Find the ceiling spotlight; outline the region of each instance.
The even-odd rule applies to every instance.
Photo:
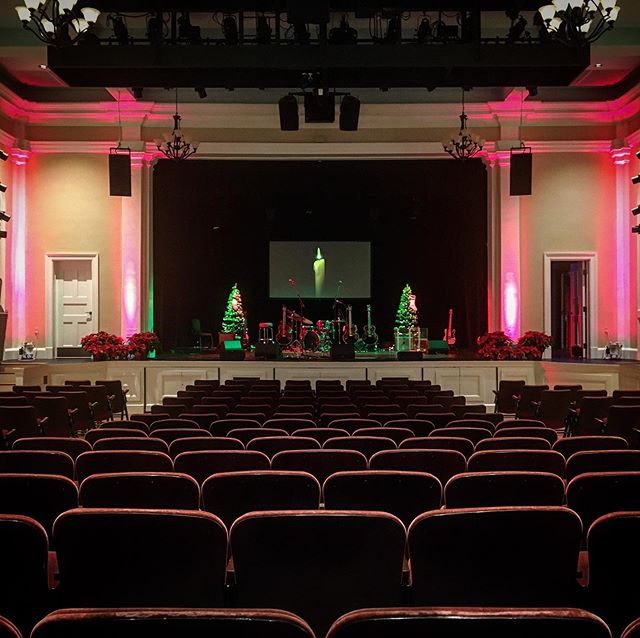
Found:
[[[114,15],[108,15],[107,21],[112,23],[113,34],[117,41],[121,45],[127,45],[130,43],[129,38],[129,34],[128,29],[124,20],[122,16]]]
[[[388,44],[396,44],[400,42],[402,37],[401,24],[401,18],[400,14],[395,14],[389,18],[386,33],[384,37],[384,42]]]
[[[0,211],[0,220],[7,222],[10,221],[11,217],[5,212],[4,211]]]
[[[432,32],[430,20],[426,15],[421,20],[416,31],[416,38],[418,42],[423,43],[428,41],[432,36]]]
[[[511,25],[508,32],[507,39],[507,43],[514,43],[520,40],[525,38],[528,34],[526,30],[527,20],[523,16],[519,15],[516,17],[511,19]]]
[[[178,37],[183,40],[188,40],[193,45],[201,44],[201,31],[199,26],[192,25],[190,21],[190,17],[188,12],[182,12],[180,16],[177,20],[178,26]]]
[[[0,160],[5,161],[9,158],[8,153],[3,150],[0,149]]]
[[[202,87],[195,87],[195,91],[199,97],[200,99],[204,99],[207,97],[207,93],[206,88]]]
[[[226,45],[237,45],[239,41],[238,28],[237,23],[235,17],[231,15],[227,15],[222,22],[222,28],[225,41]]]
[[[0,192],[5,193],[7,189],[7,185],[1,182],[0,183]]]
[[[335,27],[330,30],[328,38],[329,43],[340,45],[353,45],[357,43],[358,35],[357,30],[351,27],[350,27],[347,14],[343,14],[341,18],[340,25],[339,27]]]
[[[633,226],[631,230],[632,232],[633,233],[640,234],[640,225],[635,225],[637,226]]]
[[[536,86],[529,86],[525,87],[528,93],[528,97],[534,97],[538,95],[538,87]]]
[[[146,34],[147,38],[152,45],[162,45],[164,40],[164,24],[162,12],[158,12],[155,16],[150,17],[147,22],[147,27]]]
[[[256,17],[256,42],[259,44],[267,45],[271,43],[272,30],[268,20],[264,15]]]
[[[640,214],[640,203],[639,205],[632,209],[631,211],[634,216],[638,216],[636,215]]]
[[[632,177],[632,184],[636,185],[640,183],[640,174],[636,175],[637,176]]]

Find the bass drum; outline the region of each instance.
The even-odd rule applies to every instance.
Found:
[[[315,330],[306,330],[302,338],[302,342],[303,350],[312,351],[314,352],[318,350],[320,346],[320,337]]]

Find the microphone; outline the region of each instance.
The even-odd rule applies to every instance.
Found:
[[[293,278],[289,278],[288,281],[289,284],[291,285],[295,285],[296,282],[295,281]]]

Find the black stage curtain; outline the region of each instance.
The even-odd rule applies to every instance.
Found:
[[[459,347],[470,346],[487,328],[487,174],[481,160],[424,160],[252,161],[189,160],[185,162],[159,161],[154,170],[153,223],[153,266],[154,326],[165,349],[192,345],[191,318],[200,318],[203,331],[218,332],[232,283],[239,285],[248,315],[252,339],[256,337],[258,321],[273,321],[277,327],[282,300],[269,299],[269,240],[372,241],[371,301],[374,321],[381,339],[391,342],[396,311],[404,283],[410,283],[416,295],[421,326],[428,327],[430,339],[441,339],[452,307]],[[332,301],[306,301],[305,315],[314,320],[332,318]],[[366,300],[354,300],[354,320],[359,326],[366,322]]]

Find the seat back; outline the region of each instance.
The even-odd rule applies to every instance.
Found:
[[[190,451],[223,450],[242,450],[246,448],[240,440],[229,437],[221,437],[204,436],[200,437],[191,437],[175,439],[169,446],[169,455],[174,459],[179,454]]]
[[[524,380],[500,380],[496,394],[495,411],[508,414],[515,414],[517,407],[517,400],[513,396],[519,396],[526,383]]]
[[[87,508],[128,508],[151,509],[173,509],[198,510],[200,494],[198,484],[194,479],[184,474],[169,472],[158,473],[154,472],[122,472],[117,473],[93,474],[81,482],[79,502],[81,506]]]
[[[325,449],[332,449],[355,450],[361,452],[368,459],[375,453],[383,450],[396,449],[397,445],[392,439],[380,436],[362,436],[358,434],[352,436],[342,436],[329,439],[321,446]]]
[[[96,451],[109,450],[121,450],[161,452],[165,454],[169,454],[169,448],[166,442],[160,439],[152,437],[141,436],[139,437],[125,437],[101,438],[94,443],[93,448]]]
[[[91,444],[85,440],[77,438],[47,437],[28,437],[15,440],[12,447],[13,450],[28,450],[57,451],[65,453],[74,459],[80,454],[92,449]]]
[[[470,472],[457,475],[451,478],[445,486],[445,505],[448,509],[455,508],[473,508],[503,506],[561,506],[564,502],[564,481],[553,473],[506,471],[504,472]]]
[[[545,635],[566,638],[611,638],[611,634],[606,624],[596,616],[580,609],[500,609],[431,608],[425,609],[404,607],[395,609],[378,609],[360,610],[347,614],[335,622],[326,638],[384,638],[391,636],[398,638],[412,638],[432,636],[445,636],[449,638],[467,638],[484,636],[494,638],[533,638]]]
[[[577,421],[572,428],[573,435],[583,436],[586,435],[600,435],[603,427],[602,420],[606,418],[613,399],[607,396],[605,390],[605,395],[597,397],[591,396],[582,397],[579,402],[579,413]]]
[[[558,434],[552,429],[544,427],[533,427],[518,427],[499,429],[494,434],[495,438],[508,437],[524,437],[545,438],[552,446],[558,439]]]
[[[416,437],[404,440],[399,446],[400,449],[428,449],[455,450],[463,454],[467,459],[474,451],[474,444],[470,440],[457,437],[433,436],[428,436],[424,437]]]
[[[297,430],[305,428],[315,428],[315,423],[312,419],[282,418],[273,418],[268,420],[264,424],[264,428],[273,428],[283,430],[288,434],[292,434]]]
[[[543,421],[547,427],[558,430],[564,430],[569,414],[570,407],[574,398],[574,394],[572,390],[568,389],[560,390],[544,390],[541,395],[540,404],[537,418]]]
[[[445,428],[435,428],[429,435],[429,437],[437,437],[439,436],[457,438],[455,437],[462,438],[472,441],[475,445],[482,440],[492,438],[492,433],[489,429],[485,429],[478,427],[447,427]]]
[[[548,450],[488,450],[474,453],[468,460],[468,471],[473,472],[526,471],[543,472],[550,472],[564,479],[565,473],[565,459],[559,452]]]
[[[456,428],[465,427],[478,428],[488,430],[493,433],[495,430],[495,426],[491,423],[485,419],[480,418],[476,419],[472,418],[463,418],[461,419],[457,419],[448,423],[446,428]]]
[[[287,433],[285,430],[273,428],[260,427],[256,428],[240,428],[229,431],[227,436],[241,441],[245,446],[254,439],[269,437],[286,437]]]
[[[54,523],[54,532],[60,576],[59,594],[63,605],[69,607],[213,607],[222,606],[227,552],[227,533],[222,521],[207,512],[178,510],[151,510],[76,509],[63,513]],[[86,538],[89,542],[77,542]]]
[[[551,446],[546,439],[534,437],[498,437],[480,441],[476,446],[475,451],[506,449],[537,450],[550,450]]]
[[[89,476],[95,474],[122,472],[173,472],[173,464],[171,459],[168,455],[159,452],[137,451],[103,450],[86,452],[78,456],[76,460],[76,475],[79,483]]]
[[[270,470],[269,458],[261,452],[246,450],[215,450],[213,451],[200,451],[184,452],[176,456],[174,463],[175,471],[185,473],[193,477],[200,485],[210,476],[216,473],[228,472]]]
[[[25,450],[0,451],[0,474],[37,474],[58,475],[74,479],[74,460],[68,454],[59,451],[37,450]]]
[[[38,436],[40,432],[36,411],[34,407],[30,405],[0,405],[0,428],[6,430],[14,430],[10,440],[14,440],[18,438]]]
[[[567,459],[573,454],[580,451],[597,450],[621,450],[628,449],[628,443],[623,437],[609,436],[574,436],[560,439],[553,444],[553,449],[561,453]]]
[[[251,511],[288,510],[307,510],[318,509],[320,504],[321,487],[317,480],[310,473],[291,471],[268,471],[225,472],[215,474],[206,479],[202,485],[202,501],[204,509],[220,517],[228,528],[241,516]]]
[[[211,423],[209,430],[213,436],[219,437],[223,436],[227,436],[230,431],[235,429],[260,428],[260,422],[253,419],[224,419],[219,419]]]
[[[520,398],[517,405],[516,418],[537,418],[538,408],[535,404],[541,401],[543,392],[549,389],[548,385],[526,385],[521,388],[519,395]]]
[[[294,511],[250,513],[239,518],[230,529],[230,541],[234,562],[238,605],[251,607],[282,608],[299,614],[307,620],[317,635],[324,635],[333,621],[346,612],[361,607],[398,605],[400,598],[400,585],[405,544],[405,528],[398,519],[382,512],[324,511]]]
[[[53,395],[51,396],[36,396],[31,399],[35,408],[37,417],[40,419],[47,418],[46,423],[43,427],[43,430],[46,435],[52,437],[69,437],[72,433],[69,414],[69,406],[66,397]]]
[[[328,476],[339,471],[362,470],[367,468],[367,458],[360,452],[352,450],[343,450],[322,449],[318,450],[286,451],[275,454],[271,461],[272,470],[284,470],[303,471],[312,474],[318,481],[322,485]]]
[[[314,427],[312,428],[303,428],[292,433],[293,436],[299,436],[313,438],[322,446],[326,441],[332,438],[339,437],[348,436],[348,432],[345,430],[337,428],[327,428],[329,427],[319,428]]]
[[[279,452],[287,450],[301,450],[320,449],[320,445],[315,439],[298,436],[271,436],[269,437],[254,438],[247,443],[246,449],[262,452],[270,458]]]
[[[150,425],[150,432],[152,433],[158,430],[165,429],[197,429],[200,427],[198,422],[193,420],[177,417],[179,418],[171,418],[159,420]]]
[[[211,437],[211,433],[199,428],[187,429],[189,428],[179,428],[175,429],[162,429],[156,430],[152,433],[154,438],[162,439],[167,445],[171,445],[174,441],[179,439],[194,438],[200,439],[204,437]]]
[[[139,638],[143,637],[164,638],[203,638],[207,636],[224,636],[228,638],[314,638],[313,633],[306,622],[293,614],[279,610],[219,609],[73,609],[55,611],[39,622],[31,638],[82,638],[88,636],[99,638],[114,636],[121,638]],[[584,638],[593,638],[588,635]]]
[[[114,413],[119,413],[124,414],[126,407],[126,396],[123,389],[121,381],[119,380],[99,380],[95,381],[95,385],[105,387],[110,398],[111,408]]]
[[[415,437],[426,437],[435,427],[433,423],[424,419],[402,418],[398,419],[386,420],[385,427],[391,427],[409,429]]]
[[[454,475],[466,471],[466,459],[462,453],[454,450],[430,449],[399,449],[379,452],[373,455],[370,460],[369,469],[374,470],[413,471],[424,472],[434,475],[443,486]]]
[[[441,510],[420,515],[409,527],[408,539],[412,578],[412,605],[535,607],[575,605],[577,595],[576,572],[582,527],[579,517],[572,511],[562,507],[501,507],[501,508]]]
[[[442,485],[436,477],[428,473],[376,470],[337,472],[325,480],[323,487],[323,499],[326,509],[333,510],[383,511],[397,516],[407,527],[418,514],[440,508],[442,493]]]
[[[637,450],[640,446],[640,405],[623,406],[613,405],[609,408],[605,432],[608,436],[618,436],[624,438],[629,443],[629,447]]]
[[[602,472],[640,471],[640,450],[613,450],[611,451],[585,451],[577,452],[570,456],[566,465],[566,477],[568,481],[583,473]]]
[[[92,445],[101,439],[106,438],[116,438],[114,437],[123,438],[138,438],[148,436],[140,430],[137,430],[128,428],[106,427],[108,428],[96,428],[88,431],[85,435],[85,440]]]

